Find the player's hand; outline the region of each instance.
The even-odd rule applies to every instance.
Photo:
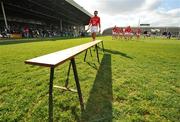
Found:
[[[90,28],[89,26],[86,31],[87,32]]]

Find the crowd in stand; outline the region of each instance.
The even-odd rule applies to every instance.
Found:
[[[11,24],[7,30],[5,27],[0,27],[0,38],[9,38],[14,34],[18,35],[22,38],[35,38],[52,37],[75,37],[84,36],[86,35],[84,31],[79,31],[79,32],[74,29],[62,29],[62,31],[60,31],[60,29],[56,27],[46,27],[34,26],[22,25],[24,26],[16,24]]]

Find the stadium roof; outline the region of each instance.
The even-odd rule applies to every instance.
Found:
[[[91,17],[93,15],[91,14],[86,10],[78,4],[72,0],[65,0],[68,2],[83,12]]]
[[[65,23],[73,25],[87,25],[89,20],[91,16],[91,14],[82,7],[72,0],[0,0],[4,2],[4,6],[8,22],[9,21],[19,21],[20,18],[22,18],[26,20],[29,19],[44,22],[46,23],[49,22],[59,23],[61,19],[62,20],[64,24]],[[1,15],[0,13],[0,17],[2,20],[2,13]],[[2,12],[1,10],[0,12],[1,14]]]

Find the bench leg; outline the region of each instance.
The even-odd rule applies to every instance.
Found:
[[[86,58],[88,50],[90,51],[91,58],[92,56],[93,58],[92,52],[90,47],[89,49],[87,49],[85,53],[84,62],[86,61]]]
[[[51,67],[50,72],[50,76],[49,89],[49,122],[53,122],[53,85],[54,73],[54,69],[55,68]]]
[[[102,42],[102,48],[104,53],[104,45],[102,40],[101,44]]]
[[[69,66],[67,76],[67,78],[65,82],[65,87],[68,87],[69,82],[69,78],[71,66],[71,62],[70,61]]]
[[[89,48],[91,56],[92,58],[92,53],[91,48]]]
[[[86,61],[87,51],[86,49],[84,60],[84,63]]]
[[[79,80],[77,71],[75,61],[74,57],[73,59],[72,57],[71,61],[73,69],[74,75],[75,80],[78,93],[80,103],[81,109],[81,111],[84,111],[84,105],[81,91]]]
[[[98,62],[100,63],[99,57],[98,48],[96,44],[95,47],[96,51]]]

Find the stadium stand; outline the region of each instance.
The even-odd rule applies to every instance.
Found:
[[[24,37],[28,38],[33,37],[43,37],[64,36],[77,36],[84,31],[85,24],[86,26],[91,16],[91,14],[72,0],[17,0],[0,0],[1,4],[0,17],[0,36],[3,37],[8,37],[19,38]]]

